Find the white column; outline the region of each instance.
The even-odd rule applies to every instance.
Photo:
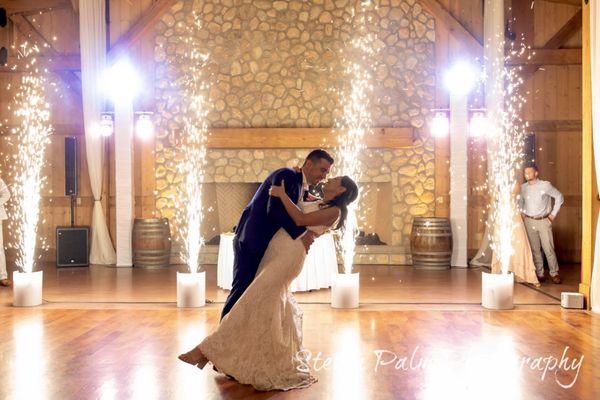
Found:
[[[129,99],[124,99],[115,102],[115,176],[116,198],[116,243],[117,267],[128,267],[132,266],[132,232],[134,211],[133,182],[133,142],[134,122],[132,101]]]
[[[450,140],[450,219],[452,231],[453,246],[451,264],[454,267],[467,267],[467,214],[468,208],[467,203],[468,179],[467,160],[468,120],[467,95],[450,93]]]

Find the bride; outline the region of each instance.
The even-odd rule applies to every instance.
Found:
[[[289,289],[290,282],[301,272],[306,253],[302,242],[291,238],[284,229],[279,229],[270,242],[252,283],[221,322],[217,329],[192,350],[178,357],[183,361],[202,369],[209,360],[217,370],[228,375],[243,384],[249,384],[258,390],[285,390],[307,387],[317,380],[306,371],[298,355],[302,348],[302,312]],[[315,204],[317,211],[300,210],[286,194],[283,180],[279,186],[273,185],[269,192],[271,196],[280,198],[286,210],[297,226],[305,226],[320,235],[335,225],[335,230],[343,227],[347,214],[347,206],[357,198],[358,188],[355,182],[346,176],[329,179],[323,186],[323,200]]]

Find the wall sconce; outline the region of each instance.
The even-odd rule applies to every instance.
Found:
[[[469,135],[474,138],[485,137],[490,137],[493,133],[493,127],[485,112],[485,109],[470,109],[471,115],[469,122]],[[430,123],[430,133],[432,137],[440,138],[449,135],[449,116],[450,110],[446,109],[434,109],[435,114]]]
[[[440,138],[449,135],[449,118],[448,114],[449,110],[433,110],[437,112],[433,118],[430,123],[430,134],[434,137]]]
[[[114,119],[112,114],[113,113],[105,112],[101,114],[101,119],[100,123],[99,132],[102,137],[109,137],[113,135],[114,131]]]
[[[154,124],[152,118],[153,112],[136,112],[137,117],[135,129],[136,136],[141,139],[146,139],[151,138],[154,134]]]
[[[492,131],[493,128],[491,123],[484,110],[472,110],[471,109],[472,113],[469,124],[469,135],[474,138],[485,137],[492,136],[493,132]]]

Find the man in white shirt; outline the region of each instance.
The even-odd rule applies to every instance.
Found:
[[[549,182],[538,179],[538,167],[534,164],[527,164],[524,170],[524,174],[526,181],[521,187],[519,202],[532,252],[537,275],[540,282],[545,280],[543,265],[542,248],[548,262],[550,274],[553,283],[560,284],[562,280],[558,274],[559,268],[554,248],[552,229],[552,223],[556,217],[564,200],[563,195]],[[554,199],[554,204],[552,207],[552,199]]]
[[[12,283],[8,278],[6,266],[6,261],[4,249],[3,238],[2,221],[7,219],[7,214],[5,208],[5,203],[7,203],[10,198],[10,192],[4,181],[0,178],[0,286],[10,287]]]

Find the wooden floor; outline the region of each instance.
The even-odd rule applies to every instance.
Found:
[[[262,393],[230,380],[208,368],[204,372],[178,361],[175,356],[194,345],[216,326],[220,309],[214,306],[196,310],[160,309],[60,309],[40,308],[26,309],[0,308],[1,399],[345,399],[597,399],[600,395],[599,369],[600,361],[600,319],[581,311],[541,310],[521,310],[497,312],[477,310],[447,311],[437,310],[363,311],[334,310],[324,305],[304,305],[304,344],[314,357],[309,366],[320,380],[310,388],[291,391]],[[539,365],[539,357],[551,361],[545,375],[546,361]],[[394,358],[408,360],[406,364],[391,362]],[[530,362],[519,368],[524,357],[530,357]],[[379,364],[376,350],[382,350]],[[320,362],[314,362],[320,352]]]
[[[295,294],[304,311],[304,344],[314,360],[309,366],[320,380],[310,388],[285,392],[260,393],[209,369],[201,371],[177,360],[176,356],[194,345],[217,326],[221,309],[228,292],[216,288],[216,272],[214,266],[207,267],[207,297],[215,302],[200,309],[177,309],[175,305],[175,268],[156,270],[122,269],[103,267],[57,269],[47,264],[44,274],[44,305],[34,308],[13,308],[10,289],[0,288],[0,399],[339,399],[600,399],[600,317],[583,311],[569,311],[561,309],[554,295],[578,285],[577,266],[561,270],[567,285],[545,284],[542,291],[520,284],[515,286],[516,310],[496,312],[482,309],[480,305],[480,270],[419,271],[409,267],[361,266],[361,307],[356,310],[336,310],[329,307],[329,290]]]
[[[44,282],[43,297],[46,305],[62,303],[174,303],[176,299],[176,267],[161,269],[118,268],[102,266],[92,266],[88,268],[58,268],[49,264],[44,266]],[[455,269],[440,271],[418,270],[408,266],[381,266],[366,265],[356,267],[361,274],[360,297],[361,304],[481,304],[481,272],[488,270],[479,268]],[[579,265],[568,265],[562,267],[561,273],[565,280],[564,284],[558,286],[546,281],[540,290],[521,284],[515,285],[515,304],[559,304],[560,291],[577,291],[579,280]],[[224,303],[229,292],[216,286],[216,265],[205,266],[207,277],[206,288],[207,299],[219,304]],[[296,298],[301,303],[330,303],[330,289],[323,289],[310,292],[297,293]],[[10,306],[12,302],[11,291],[0,288],[0,306]]]

